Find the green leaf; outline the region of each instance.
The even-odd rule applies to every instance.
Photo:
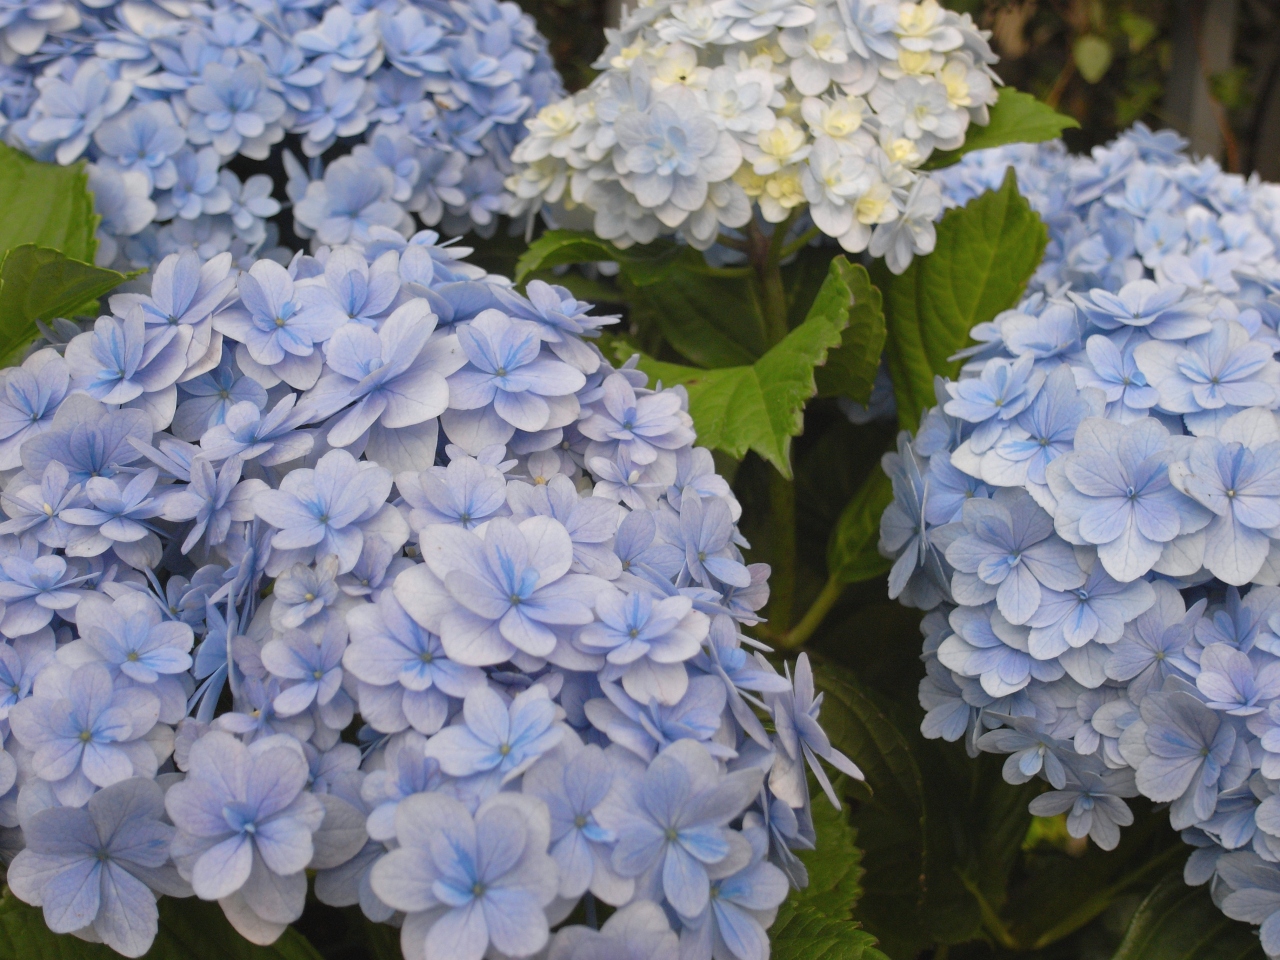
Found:
[[[970,124],[964,145],[954,150],[935,151],[924,165],[924,169],[937,169],[952,165],[967,153],[1011,143],[1025,142],[1034,143],[1058,138],[1064,129],[1080,127],[1079,122],[1069,116],[1062,114],[1030,95],[1009,87],[1002,87],[997,102],[989,108],[990,122],[985,126]]]
[[[849,265],[843,257],[837,257],[810,310],[810,317],[817,310],[827,311],[833,316],[840,310],[848,316],[840,347],[829,352],[826,364],[815,371],[819,396],[846,396],[864,405],[869,403],[886,335],[881,293],[871,282],[866,269],[860,265]]]
[[[881,515],[893,498],[891,482],[878,463],[841,514],[828,542],[827,567],[829,574],[844,583],[854,583],[874,578],[888,571],[892,562],[880,555],[877,548]]]
[[[708,370],[641,358],[640,369],[667,386],[683,384],[689,392],[690,408],[702,444],[740,459],[751,449],[774,465],[783,476],[791,478],[790,441],[803,430],[803,406],[817,391],[813,370],[826,362],[828,351],[841,344],[841,335],[848,320],[848,309],[828,309],[838,294],[818,298],[825,306],[811,310],[807,319],[753,364]],[[843,257],[836,257],[830,268],[837,289],[850,267]],[[632,351],[624,345],[620,359]]]
[[[718,269],[709,267],[698,250],[687,248],[659,271],[641,273],[643,280],[657,277],[652,282],[638,283],[632,270],[623,264],[621,278],[631,310],[631,319],[642,328],[647,325],[658,330],[666,341],[682,356],[698,366],[716,368],[752,364],[763,355],[767,347],[764,316],[748,269]]]
[[[31,244],[24,244],[9,250],[0,266],[0,362],[7,364],[15,360],[37,333],[36,320],[47,321],[57,317],[69,317],[96,304],[98,299],[127,279],[126,275],[69,258],[59,251]]]
[[[1015,305],[1039,264],[1048,238],[1046,227],[1017,190],[1016,178],[1011,167],[999,191],[987,191],[964,206],[947,212],[937,227],[937,244],[932,254],[916,258],[901,276],[892,276],[880,261],[875,264],[877,283],[885,293],[888,362],[893,379],[901,428],[915,430],[923,410],[935,404],[934,376],[954,377],[961,362],[949,359],[970,341],[969,330]]]
[[[861,852],[855,844],[856,833],[849,824],[846,813],[822,799],[813,805],[813,817],[817,840],[816,850],[798,853],[808,872],[810,884],[802,890],[794,891],[780,907],[770,933],[772,960],[884,960],[883,954],[873,948],[877,941],[849,917],[861,894]],[[842,780],[836,784],[838,793],[843,785]]]
[[[192,899],[161,898],[159,929],[154,945],[144,956],[145,960],[321,960],[320,954],[294,928],[288,928],[276,943],[268,947],[253,946],[230,926],[218,904]],[[59,935],[49,931],[39,909],[23,903],[6,890],[0,905],[0,960],[119,960],[119,955],[104,945],[88,943],[69,934]]]
[[[575,263],[609,261],[617,262],[628,270],[635,282],[653,282],[667,264],[679,256],[683,248],[671,241],[661,240],[645,245],[633,246],[624,250],[587,232],[567,230],[552,230],[545,233],[531,244],[516,263],[515,282],[522,285],[533,272]]]
[[[70,258],[92,263],[97,247],[95,233],[99,219],[93,212],[93,203],[83,162],[68,166],[38,162],[19,150],[0,144],[0,209],[5,213],[0,219],[0,254],[20,245],[30,243],[58,250]]]
[[[699,367],[714,368],[750,365],[766,351],[765,322],[750,271],[744,268],[721,269],[708,266],[699,251],[664,240],[623,250],[586,232],[550,231],[531,244],[516,266],[517,283],[524,283],[536,273],[567,264],[610,260],[620,265],[619,285],[630,308],[630,319],[642,328],[655,328],[680,355]]]
[[[1121,944],[1112,960],[1263,960],[1264,954],[1255,931],[1249,925],[1227,918],[1212,901],[1207,887],[1188,887],[1182,879],[1180,870],[1166,876],[1143,901],[1131,919]]]
[[[1111,45],[1102,37],[1092,34],[1086,34],[1077,38],[1072,47],[1073,59],[1082,78],[1089,84],[1096,84],[1101,80],[1110,67],[1113,57]]]
[[[859,912],[861,920],[897,918],[902,928],[894,921],[882,922],[876,933],[890,957],[909,958],[930,942],[918,921],[925,870],[925,814],[924,781],[909,742],[899,728],[865,692],[850,672],[824,660],[815,665],[815,682],[825,694],[820,719],[834,745],[858,764],[866,778],[865,785],[857,785],[862,797],[854,818],[863,851],[863,865],[876,867],[874,882],[866,882]]]

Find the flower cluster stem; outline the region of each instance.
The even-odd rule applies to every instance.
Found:
[[[796,579],[795,492],[790,469],[784,474],[775,467],[769,474],[771,593],[768,614],[771,633],[781,635],[790,627]],[[772,347],[784,340],[789,331],[787,297],[780,266],[787,234],[794,217],[774,227],[772,234],[765,234],[754,221],[749,225],[746,244],[749,261],[755,273],[768,346]]]
[[[831,576],[815,600],[795,626],[776,637],[774,643],[781,650],[793,650],[803,645],[823,621],[843,593],[846,585],[838,578]]]

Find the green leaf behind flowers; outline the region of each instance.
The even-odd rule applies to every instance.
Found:
[[[18,361],[22,351],[38,333],[37,322],[89,312],[96,309],[98,299],[128,278],[125,274],[91,265],[66,256],[60,251],[30,244],[23,244],[9,250],[0,264],[0,364],[7,365]]]
[[[666,386],[684,384],[689,394],[689,406],[701,443],[740,459],[751,449],[775,466],[785,477],[791,477],[790,439],[802,431],[804,405],[817,391],[813,370],[827,361],[829,351],[842,345],[842,336],[849,321],[852,292],[849,279],[857,274],[843,257],[836,257],[806,319],[753,364],[707,370],[642,358],[640,368]],[[632,351],[623,343],[617,355],[624,360]]]
[[[887,960],[875,947],[877,940],[849,917],[861,894],[861,852],[855,844],[856,834],[849,824],[846,811],[836,809],[824,799],[817,799],[812,808],[817,840],[816,850],[798,852],[808,871],[809,886],[793,892],[780,907],[770,933],[772,960]],[[844,784],[837,782],[837,791]]]
[[[1180,870],[1166,875],[1144,899],[1133,916],[1113,960],[1263,960],[1265,955],[1255,931],[1249,925],[1227,918],[1213,902],[1207,886],[1191,887],[1184,882]]]
[[[934,376],[954,377],[961,363],[951,358],[970,341],[971,328],[1016,305],[1042,257],[1049,236],[1043,223],[1017,189],[1016,177],[1010,168],[999,190],[987,191],[964,206],[947,212],[937,227],[937,245],[932,255],[917,257],[901,276],[892,276],[880,261],[874,266],[875,280],[884,292],[888,337],[886,347],[902,429],[915,430],[924,409],[934,405]]]
[[[750,365],[766,352],[765,326],[758,296],[748,268],[716,268],[708,265],[699,251],[664,239],[623,249],[586,233],[560,230],[546,232],[521,256],[516,269],[517,284],[536,278],[560,282],[547,271],[554,267],[583,262],[612,261],[619,266],[618,284],[630,310],[630,319],[643,328],[656,329],[679,354],[698,366],[714,368]]]
[[[828,543],[827,568],[830,575],[847,584],[868,580],[888,572],[892,562],[880,555],[877,548],[881,515],[893,498],[891,482],[881,467],[877,464],[854,496],[844,508]]]
[[[955,150],[935,151],[924,165],[924,169],[938,169],[957,163],[966,153],[1017,142],[1035,143],[1058,138],[1064,129],[1080,127],[1079,122],[1072,117],[1060,113],[1033,96],[1009,87],[1000,88],[997,102],[989,108],[990,122],[984,126],[970,123],[964,144]]]
[[[290,926],[272,946],[263,947],[249,943],[231,927],[217,904],[192,898],[174,899],[165,897],[160,900],[159,932],[151,948],[144,956],[144,960],[321,960],[320,955],[303,936]],[[69,934],[54,934],[47,929],[41,911],[22,902],[7,891],[0,903],[0,960],[119,960],[119,955],[103,944],[92,944]]]
[[[815,374],[819,396],[845,396],[864,405],[869,403],[877,372],[886,334],[881,292],[871,283],[870,277],[863,265],[851,265],[841,256],[832,260],[830,271],[810,311],[821,310],[834,317],[841,311],[847,312],[848,321],[843,331],[841,345],[829,352],[825,365],[818,368]]]
[[[69,258],[92,263],[97,247],[95,233],[99,218],[93,211],[93,201],[83,163],[67,166],[39,162],[19,150],[0,144],[0,246],[0,254],[20,245],[32,243],[60,251]]]

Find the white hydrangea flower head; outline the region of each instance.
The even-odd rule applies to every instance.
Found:
[[[556,204],[585,205],[594,215],[594,232],[624,248],[666,235],[706,250],[721,232],[738,230],[756,216],[791,229],[811,223],[850,252],[881,251],[894,270],[905,270],[913,257],[933,249],[932,219],[942,210],[935,190],[919,187],[921,167],[935,151],[962,146],[970,123],[987,124],[999,81],[985,31],[931,0],[918,3],[893,0],[659,0],[629,11],[596,64],[603,72],[588,89],[547,107],[526,122],[530,133],[512,154],[515,167],[505,186],[517,199],[512,215],[543,213],[554,220]]]

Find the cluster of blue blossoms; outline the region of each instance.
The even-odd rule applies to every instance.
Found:
[[[238,156],[263,162],[285,138],[309,163],[283,147],[294,233],[324,246],[364,242],[372,225],[411,235],[423,223],[458,235],[474,229],[489,233],[514,199],[504,188],[513,147],[527,132],[523,121],[564,92],[533,20],[513,3],[490,0],[393,0],[328,4],[321,0],[155,0],[16,0],[0,8],[0,126],[7,141],[41,159],[66,165],[87,157],[90,186],[101,218],[98,258],[100,265],[152,266],[171,253],[193,248],[205,260],[230,251],[248,267],[256,251],[273,247],[274,227],[266,222],[282,210],[270,176],[256,172],[243,180],[225,165]],[[364,142],[324,167],[320,155],[358,138]]]
[[[311,870],[318,899],[400,927],[406,960],[533,956],[766,960],[768,927],[791,884],[807,882],[794,850],[814,845],[807,768],[836,802],[825,764],[859,776],[823,733],[808,659],[781,675],[742,633],[767,600],[767,565],[743,563],[738,503],[694,435],[683,388],[651,390],[633,364],[614,370],[591,340],[616,317],[594,316],[564,289],[533,280],[525,294],[459,258],[465,251],[375,224],[365,245],[320,246],[285,266],[264,258],[240,273],[227,252],[203,262],[192,250],[164,257],[146,287],[110,297],[110,312],[83,331],[64,320],[19,366],[0,373],[0,507],[0,807],[13,893],[42,908],[48,925],[138,957],[156,936],[158,894],[217,900],[233,926],[254,943],[271,943],[302,911]],[[617,908],[602,929],[560,925],[583,898]]]
[[[1008,147],[976,154],[937,176],[953,205],[998,185],[1012,165],[1021,190],[1049,227],[1050,245],[1024,302],[974,330],[959,382],[936,382],[938,404],[883,462],[896,494],[881,523],[881,551],[893,559],[890,594],[924,611],[923,734],[1006,756],[1003,775],[1012,784],[1044,779],[1049,788],[1030,804],[1036,816],[1066,815],[1067,830],[1111,850],[1134,816],[1125,800],[1141,795],[1163,804],[1193,851],[1184,871],[1189,884],[1213,883],[1213,894],[1227,915],[1260,924],[1266,953],[1280,956],[1280,420],[1280,334],[1280,187],[1223,173],[1212,160],[1189,161],[1180,137],[1139,126],[1087,157],[1072,157],[1058,144]]]

